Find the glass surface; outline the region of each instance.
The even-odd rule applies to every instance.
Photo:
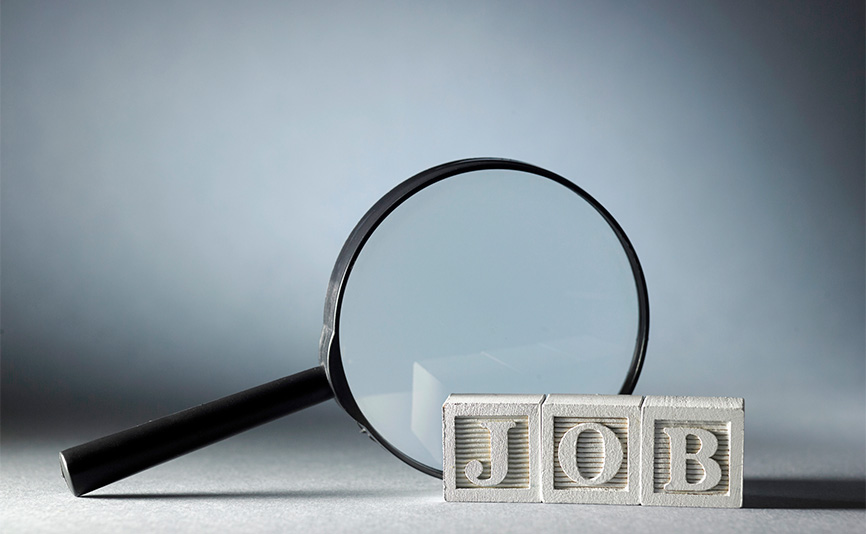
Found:
[[[360,252],[346,282],[338,328],[343,364],[349,387],[362,413],[380,435],[403,453],[434,468],[442,469],[441,407],[449,393],[618,393],[629,370],[636,344],[639,311],[636,284],[626,253],[612,228],[594,208],[578,194],[553,180],[529,173],[506,170],[485,170],[456,175],[429,186],[406,200],[380,223]]]

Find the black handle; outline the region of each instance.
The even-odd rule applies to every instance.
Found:
[[[63,475],[73,495],[79,496],[131,475],[241,432],[332,398],[333,394],[323,367],[317,367],[201,405],[62,451],[59,456]]]

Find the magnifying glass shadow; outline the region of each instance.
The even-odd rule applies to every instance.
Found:
[[[119,500],[191,500],[262,500],[266,499],[287,500],[310,499],[336,500],[345,499],[392,499],[425,496],[438,493],[427,490],[387,489],[371,489],[365,490],[356,488],[334,489],[290,489],[286,489],[262,491],[258,490],[242,491],[206,491],[143,493],[119,493],[89,494],[81,497],[88,499]]]
[[[866,509],[866,479],[842,478],[746,478],[744,482],[743,508],[762,509],[842,509],[859,510]]]

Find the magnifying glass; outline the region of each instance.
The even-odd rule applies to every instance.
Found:
[[[647,291],[638,258],[621,227],[599,203],[572,182],[552,172],[514,160],[483,158],[454,161],[420,173],[392,189],[365,214],[344,244],[332,273],[326,297],[319,365],[308,370],[102,438],[60,452],[62,474],[76,497],[168,460],[301,409],[334,398],[371,437],[408,464],[432,476],[442,477],[441,406],[450,393],[632,393],[640,373],[648,339],[649,313]]]

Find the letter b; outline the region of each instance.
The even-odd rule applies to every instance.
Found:
[[[719,484],[722,475],[719,463],[710,457],[717,452],[719,442],[716,436],[708,430],[697,428],[664,428],[663,432],[669,436],[670,444],[670,481],[663,486],[666,491],[686,491],[697,492],[709,490]],[[702,467],[704,475],[701,479],[693,483],[687,481],[687,464],[690,459]],[[687,451],[687,436],[694,436],[700,443],[698,451],[692,453]]]
[[[642,408],[641,466],[641,505],[712,507],[742,507],[742,487],[744,403],[742,398],[702,397],[646,396]]]

